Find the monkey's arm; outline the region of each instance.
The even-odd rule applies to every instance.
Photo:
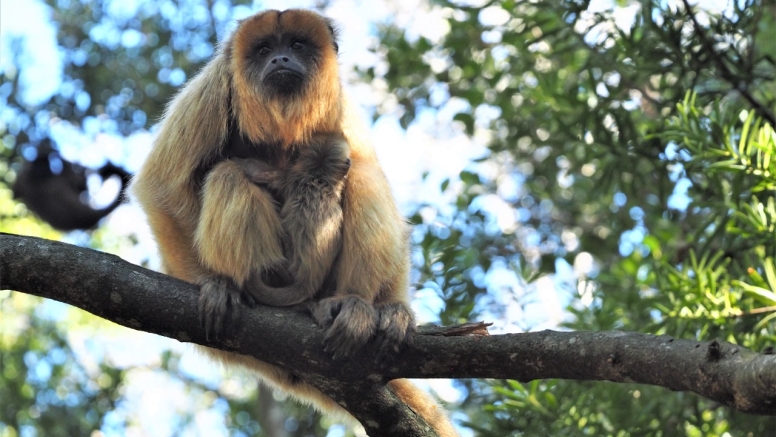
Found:
[[[217,172],[220,164],[208,171],[211,162],[218,160],[221,151],[229,140],[230,95],[232,74],[227,50],[219,50],[217,56],[180,91],[167,108],[153,149],[133,184],[133,192],[148,216],[150,226],[156,238],[165,271],[175,277],[202,285],[200,299],[202,315],[210,331],[218,331],[230,304],[239,296],[235,284],[223,277],[235,271],[245,271],[250,259],[240,259],[233,255],[220,261],[217,257],[223,252],[230,252],[229,248],[220,249],[214,239],[223,234],[228,226],[243,224],[246,217],[234,209],[229,211],[213,210],[212,206],[220,195],[225,202],[249,195],[244,191],[224,191],[224,184],[217,184],[223,179],[202,180],[206,174],[216,174],[229,179],[229,170]],[[239,174],[245,185],[251,185],[240,169]],[[202,234],[208,231],[215,231],[212,238]],[[252,241],[249,235],[244,237],[246,241]],[[245,254],[244,250],[233,253]],[[234,238],[223,243],[233,242]]]
[[[409,228],[396,207],[388,183],[373,154],[355,149],[351,156],[352,164],[345,182],[342,205],[343,212],[342,247],[336,270],[336,292],[334,297],[321,300],[313,310],[313,315],[320,325],[327,327],[327,348],[337,355],[345,355],[364,344],[377,332],[381,346],[381,352],[389,354],[411,340],[414,330],[414,317],[408,303],[409,265],[409,247],[408,236]]]
[[[206,327],[216,335],[220,334],[224,320],[231,307],[241,300],[251,304],[252,300],[249,294],[242,291],[246,283],[252,275],[260,275],[266,271],[284,266],[285,262],[281,244],[283,232],[272,196],[266,191],[252,183],[246,175],[243,167],[232,159],[218,163],[208,174],[202,189],[202,210],[194,239],[200,261],[213,275],[201,281],[200,309]]]

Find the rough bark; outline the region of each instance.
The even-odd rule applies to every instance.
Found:
[[[196,286],[126,262],[115,256],[58,242],[29,237],[1,234],[0,239],[0,289],[10,289],[67,303],[129,328],[154,333],[179,340],[242,353],[290,369],[348,408],[373,437],[388,435],[383,431],[400,422],[412,428],[407,436],[428,436],[428,432],[411,411],[386,389],[384,382],[396,378],[505,378],[526,381],[548,378],[646,383],[681,391],[690,391],[738,410],[755,414],[776,415],[776,354],[758,353],[724,341],[698,341],[626,332],[561,332],[549,331],[488,336],[485,323],[446,328],[434,327],[422,328],[413,345],[405,350],[389,365],[375,363],[372,349],[347,359],[333,360],[322,350],[323,332],[315,326],[302,306],[291,309],[264,307],[235,309],[227,339],[207,341],[198,319]]]

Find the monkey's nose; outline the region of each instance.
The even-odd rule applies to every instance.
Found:
[[[280,56],[282,57],[277,57],[271,60],[272,65],[273,64],[277,64],[279,62],[289,62],[289,58],[286,56]]]

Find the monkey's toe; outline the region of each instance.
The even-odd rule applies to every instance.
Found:
[[[413,342],[416,329],[414,315],[409,307],[403,303],[393,303],[378,306],[377,310],[379,318],[379,322],[377,330],[377,340],[379,347],[376,358],[380,362],[390,362],[394,360],[403,347]]]
[[[350,355],[354,351],[362,347],[372,338],[376,331],[379,319],[378,314],[373,306],[358,296],[346,296],[344,297],[335,297],[324,299],[317,303],[313,309],[313,317],[318,325],[326,329],[325,342],[325,351],[333,354],[334,359]]]

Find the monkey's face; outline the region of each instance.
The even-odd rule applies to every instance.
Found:
[[[282,11],[267,11],[250,18],[240,25],[236,42],[236,55],[243,57],[242,70],[259,93],[271,98],[303,96],[311,81],[318,80],[322,69],[329,68],[324,61],[336,57],[336,45],[333,28],[326,19],[309,11],[297,10]]]
[[[269,94],[290,95],[302,91],[309,76],[309,68],[315,68],[319,50],[308,40],[304,36],[285,33],[276,38],[266,38],[257,42],[251,62],[263,87]]]

